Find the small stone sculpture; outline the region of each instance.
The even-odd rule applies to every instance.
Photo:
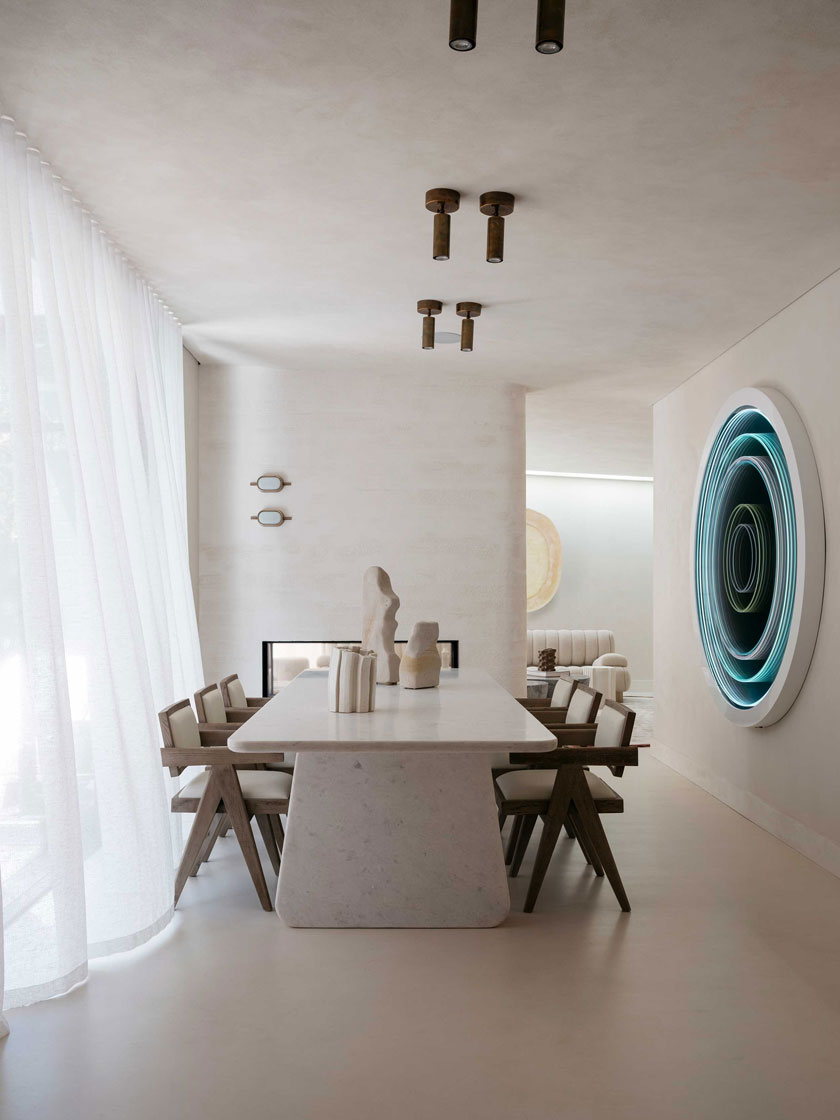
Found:
[[[400,683],[402,687],[412,689],[432,688],[439,685],[441,666],[441,658],[437,646],[440,625],[436,622],[419,622],[415,624],[403,655],[400,667]]]
[[[394,640],[397,626],[396,614],[401,602],[391,586],[390,576],[380,567],[372,566],[365,571],[363,579],[363,612],[362,647],[377,653],[377,683],[396,684],[399,678],[400,659],[395,649]]]
[[[343,713],[348,712],[369,712],[375,709],[376,654],[357,646],[338,646],[333,649],[330,660],[328,683],[328,707],[330,711]]]
[[[548,647],[538,652],[538,670],[552,672],[556,670],[556,648]]]

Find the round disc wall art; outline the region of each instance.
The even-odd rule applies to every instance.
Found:
[[[695,619],[704,655],[707,679],[724,714],[736,724],[762,727],[780,719],[792,705],[807,675],[819,628],[825,573],[825,526],[819,478],[811,445],[801,419],[791,403],[774,389],[742,389],[727,401],[716,420],[703,455],[696,497],[693,565]]]
[[[562,546],[556,527],[548,517],[534,510],[526,509],[526,552],[527,612],[535,611],[546,605],[557,592],[561,576],[562,558]]]

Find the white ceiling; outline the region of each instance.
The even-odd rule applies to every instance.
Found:
[[[448,0],[313,0],[296,4],[262,0],[0,0],[0,111],[12,113],[183,319],[187,343],[201,360],[271,363],[301,370],[385,371],[418,378],[430,371],[516,381],[545,391],[530,398],[529,466],[547,469],[650,473],[649,404],[840,264],[837,184],[840,156],[840,2],[826,0],[567,0],[566,49],[555,58],[533,50],[535,0],[480,0],[478,49],[462,56],[447,49]],[[486,303],[471,356],[452,346],[422,353],[417,298]],[[463,191],[449,263],[431,261],[431,217],[423,208],[424,191],[439,184]],[[508,220],[505,264],[487,265],[477,195],[495,188],[517,194],[516,213]],[[437,320],[441,329],[457,329],[452,306]]]

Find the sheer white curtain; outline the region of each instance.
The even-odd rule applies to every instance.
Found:
[[[201,668],[187,551],[181,334],[179,324],[8,117],[0,118],[0,711],[0,861],[5,919],[6,1008],[59,994],[86,977],[88,958],[137,946],[168,923],[172,909],[173,843],[156,711],[201,686]]]

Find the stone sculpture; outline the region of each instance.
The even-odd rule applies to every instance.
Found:
[[[377,684],[395,684],[399,681],[400,659],[395,649],[394,640],[397,626],[396,615],[400,605],[400,599],[393,590],[389,576],[381,567],[373,566],[366,570],[363,579],[363,608],[362,647],[377,654]]]
[[[437,644],[439,633],[439,624],[435,622],[421,622],[415,624],[403,655],[400,667],[400,683],[402,687],[412,689],[432,688],[439,685],[441,666],[441,659]]]

